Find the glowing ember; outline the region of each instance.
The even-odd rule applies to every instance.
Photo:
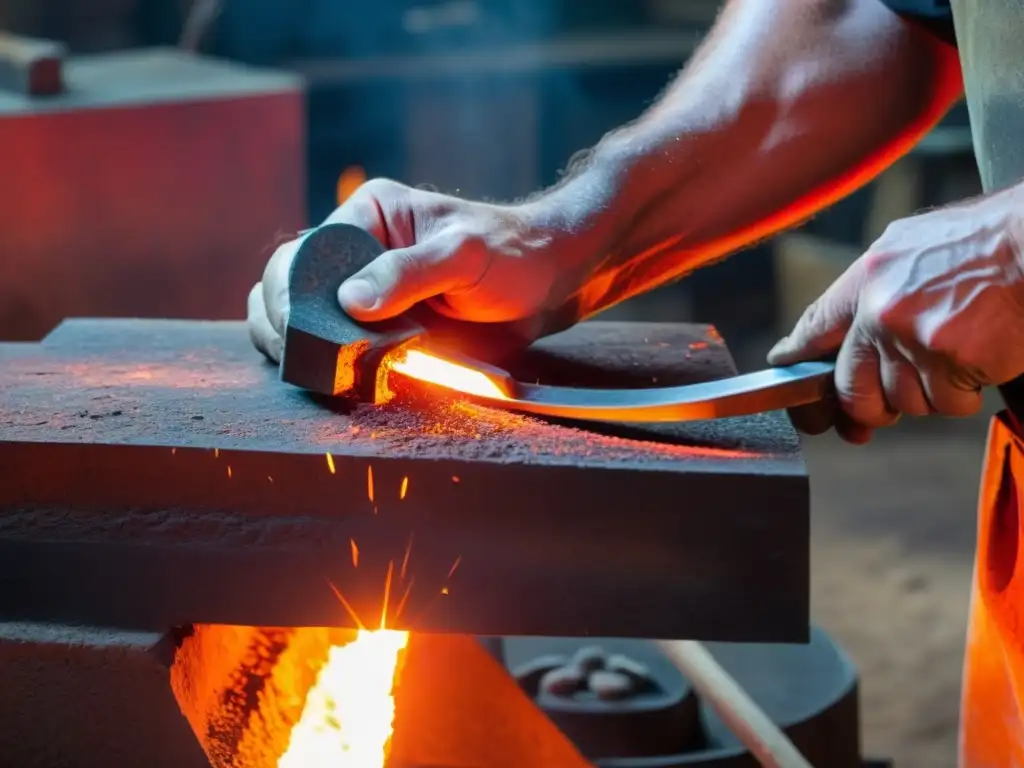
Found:
[[[403,477],[400,488],[399,498],[403,500],[406,496],[408,490],[409,480],[407,476]]]
[[[278,762],[280,768],[384,768],[387,759],[395,714],[394,691],[400,655],[408,642],[408,632],[381,629],[376,631],[359,630],[354,640],[347,645],[330,647],[327,659],[307,697],[301,717],[291,732],[289,746]]]
[[[367,475],[367,485],[368,498],[371,503],[375,502],[374,501],[374,482],[373,477],[372,466],[368,466]]]
[[[327,465],[330,473],[335,475],[336,470],[334,462],[333,457],[330,453],[327,453],[326,456]]]
[[[504,400],[508,398],[499,386],[485,373],[432,355],[422,351],[413,349],[406,352],[404,357],[391,362],[392,370],[418,380],[432,383],[467,394],[492,399]]]

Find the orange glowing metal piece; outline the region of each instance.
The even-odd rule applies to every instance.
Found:
[[[326,460],[329,471],[332,475],[336,473],[336,470],[334,462],[333,457],[330,453],[326,453]]]
[[[359,630],[353,642],[329,648],[328,657],[306,699],[301,716],[291,732],[287,749],[277,763],[278,768],[384,768],[387,762],[395,715],[394,692],[399,659],[408,642],[408,632],[383,629],[377,631]]]
[[[500,386],[484,372],[441,358],[418,349],[409,349],[404,357],[391,362],[391,369],[408,377],[438,385],[467,394],[490,399],[507,400],[507,396]]]

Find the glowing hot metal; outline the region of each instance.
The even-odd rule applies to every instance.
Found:
[[[471,362],[446,359],[413,348],[391,365],[393,371],[457,392],[488,400],[490,404],[512,410],[569,419],[629,422],[676,422],[738,416],[789,408],[820,401],[832,395],[834,366],[832,362],[808,362],[698,384],[670,387],[634,389],[588,389],[529,384],[513,380],[506,372]]]

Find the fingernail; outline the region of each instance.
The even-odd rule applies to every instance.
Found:
[[[353,309],[367,311],[374,309],[379,299],[377,292],[372,284],[364,279],[359,278],[349,280],[340,286],[338,294],[339,300],[343,307]]]

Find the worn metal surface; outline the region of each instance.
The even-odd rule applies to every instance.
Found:
[[[0,662],[4,682],[0,689],[0,765],[33,768],[108,766],[112,768],[208,768],[208,764],[168,685],[168,667],[172,660],[173,644],[165,634],[52,624],[0,623]]]
[[[291,626],[350,623],[328,581],[338,588],[362,617],[380,617],[387,573],[392,573],[388,618],[395,626],[472,634],[584,634],[796,642],[806,638],[808,613],[808,485],[796,435],[782,414],[674,425],[595,425],[584,431],[412,391],[385,407],[321,401],[277,381],[277,372],[251,348],[243,324],[157,321],[74,321],[63,325],[40,346],[13,345],[0,357],[0,617],[161,629],[188,622]],[[713,330],[698,326],[588,323],[548,341],[509,368],[519,377],[565,385],[680,384],[733,374],[729,354]]]
[[[243,314],[247,295],[276,245],[305,226],[304,103],[301,81],[289,74],[257,70],[170,50],[142,50],[67,59],[65,66],[66,92],[43,99],[0,90],[0,166],[5,184],[0,185],[0,340],[37,340],[68,316],[120,316],[228,319]]]

